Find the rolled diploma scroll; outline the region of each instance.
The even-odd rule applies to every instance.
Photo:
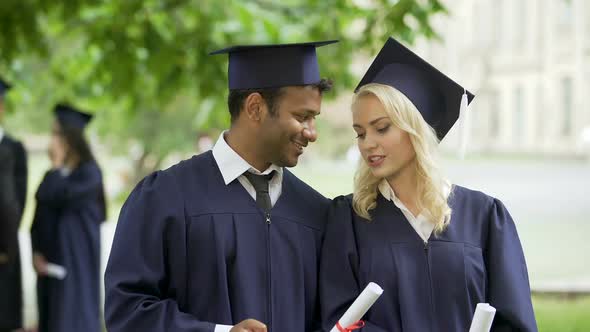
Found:
[[[62,280],[66,277],[67,272],[65,268],[63,266],[52,263],[47,263],[46,267],[48,276],[53,277],[57,279]]]
[[[496,312],[496,309],[487,303],[478,303],[475,311],[469,332],[489,332]]]
[[[340,319],[339,322],[342,327],[346,328],[351,325],[360,320],[375,302],[379,298],[383,292],[383,289],[378,285],[376,283],[370,282],[348,309]],[[339,332],[338,328],[335,325],[330,332]]]

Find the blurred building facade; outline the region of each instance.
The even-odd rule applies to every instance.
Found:
[[[474,92],[476,96],[465,126],[469,152],[522,153],[573,156],[590,154],[590,44],[590,1],[582,0],[444,0],[451,15],[438,17],[432,22],[443,41],[417,40],[413,49]],[[460,127],[451,131],[443,144],[445,148],[455,148],[459,145]]]

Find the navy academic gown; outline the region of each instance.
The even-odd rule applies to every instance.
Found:
[[[266,222],[263,212],[237,179],[226,186],[211,151],[182,162],[165,171],[159,171],[147,177],[135,188],[122,209],[105,275],[105,316],[107,329],[111,332],[128,331],[170,331],[213,332],[215,324],[235,324],[247,318],[254,318],[266,324],[270,331],[291,332],[312,331],[319,327],[319,302],[317,286],[321,240],[329,201],[285,169],[281,195],[271,211],[270,222]]]
[[[0,253],[7,255],[9,259],[7,263],[0,263],[0,331],[7,330],[12,330],[22,327],[22,297],[20,252],[18,242],[18,231],[25,205],[27,188],[27,161],[25,149],[21,143],[6,134],[0,141],[0,191]]]
[[[379,194],[376,208],[371,211],[372,221],[368,222],[354,213],[351,206],[351,196],[335,198],[331,210],[322,251],[320,286],[323,328],[329,330],[369,282],[377,282],[385,291],[365,317],[367,325],[361,331],[414,332],[427,332],[468,331],[477,302],[488,302],[497,309],[492,331],[537,331],[531,300],[529,281],[523,252],[513,220],[501,202],[480,192],[455,186],[449,202],[453,210],[450,225],[439,237],[432,235],[426,245],[411,226],[399,208]]]
[[[33,251],[42,254],[49,262],[64,266],[67,272],[66,278],[62,280],[39,276],[37,282],[39,321],[39,332],[97,332],[101,330],[99,293],[100,285],[100,223],[104,221],[106,212],[101,171],[94,160],[81,165],[66,176],[55,170],[47,172],[36,194],[37,204],[31,232]]]

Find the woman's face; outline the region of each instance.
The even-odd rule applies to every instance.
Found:
[[[415,159],[415,153],[408,133],[395,126],[386,112],[384,107],[376,96],[369,94],[359,98],[352,108],[353,122],[353,128],[357,134],[358,146],[363,159],[376,177],[390,179],[394,178],[412,165]]]
[[[52,127],[51,136],[51,140],[55,142],[57,144],[61,145],[62,148],[65,148],[66,145],[64,135],[63,137],[62,129],[58,121],[54,121]]]
[[[49,147],[49,154],[50,158],[55,165],[61,165],[65,161],[67,153],[67,146],[65,142],[64,138],[62,134],[61,127],[57,121],[53,121],[52,130],[50,142]]]
[[[61,136],[61,126],[60,126],[58,121],[54,121],[52,125],[52,132],[51,130],[52,137]]]

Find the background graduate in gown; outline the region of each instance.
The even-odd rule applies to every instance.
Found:
[[[37,204],[31,231],[34,267],[38,275],[37,284],[37,295],[39,318],[39,332],[77,332],[81,331],[96,332],[101,331],[99,290],[100,284],[100,224],[105,220],[106,212],[102,175],[84,136],[84,129],[91,119],[90,115],[65,104],[60,104],[55,107],[56,118],[50,142],[49,153],[53,168],[46,173],[35,195]],[[65,279],[61,280],[47,274],[47,263],[62,265],[67,272]]]
[[[220,136],[212,150],[183,161],[169,169],[152,174],[139,183],[126,202],[120,215],[105,276],[106,301],[105,314],[107,329],[112,332],[125,331],[270,331],[293,332],[311,331],[319,327],[319,303],[317,281],[321,240],[329,201],[284,168],[296,165],[306,146],[316,140],[315,117],[320,113],[322,94],[332,84],[320,78],[315,48],[332,42],[285,45],[238,46],[214,52],[218,54],[229,53],[229,90],[228,105],[231,116],[231,127]]]
[[[367,283],[373,281],[382,286],[385,292],[366,315],[367,326],[362,331],[468,331],[477,302],[488,302],[497,309],[492,331],[537,331],[532,305],[526,264],[514,223],[502,202],[483,193],[448,183],[440,172],[435,158],[439,140],[443,138],[457,119],[464,89],[393,39],[389,39],[359,84],[352,105],[353,127],[356,132],[362,159],[355,178],[353,195],[337,197],[333,202],[322,251],[320,286],[324,328],[329,330]],[[470,101],[474,96],[467,91],[465,97]]]
[[[0,294],[0,332],[16,330],[22,326],[22,303],[21,270],[20,253],[18,241],[18,231],[26,202],[27,180],[27,159],[25,150],[22,143],[10,136],[2,126],[0,122]],[[11,86],[0,77],[0,121],[1,121],[5,111],[5,97]]]

